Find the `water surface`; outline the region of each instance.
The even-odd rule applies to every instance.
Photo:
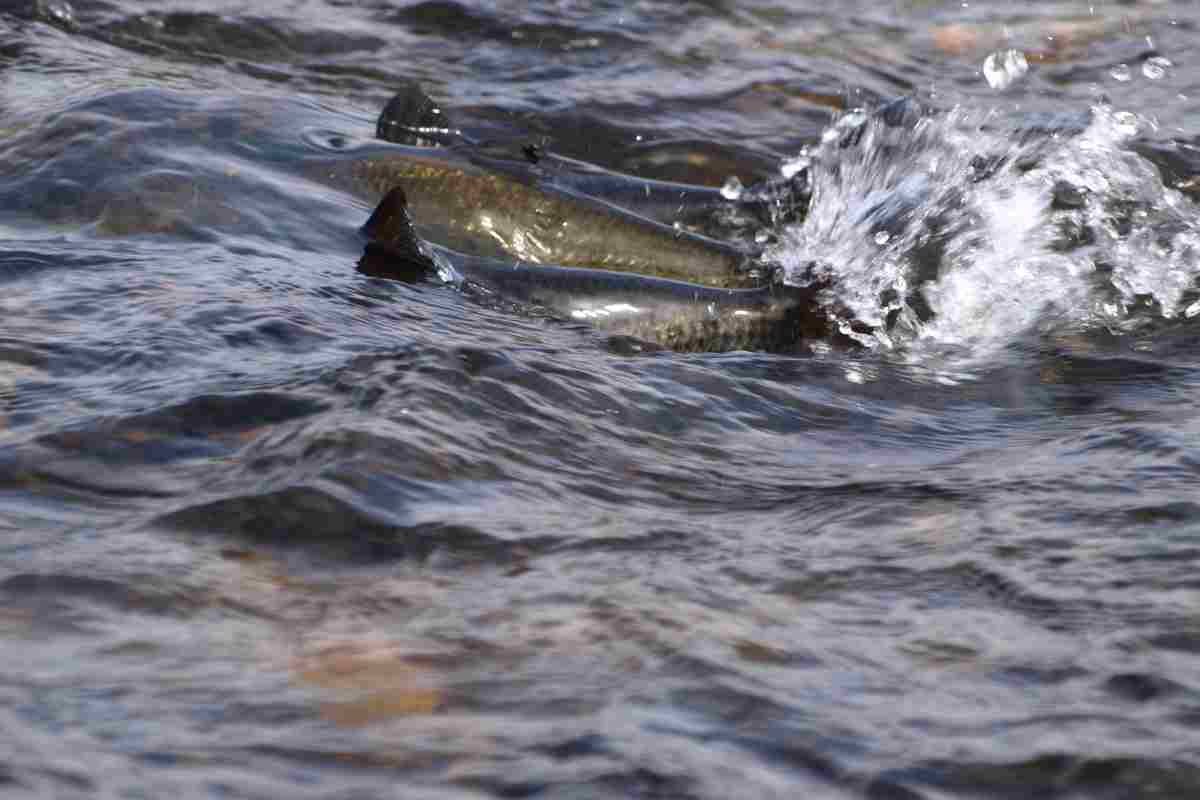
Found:
[[[281,5],[50,1],[8,5],[0,24],[0,785],[11,797],[482,797],[1181,798],[1200,792],[1200,391],[1197,10],[1192,3],[441,2],[351,4],[322,0]],[[385,101],[408,79],[421,81],[474,137],[519,140],[637,175],[719,185],[735,174],[746,185],[807,165],[817,194],[806,221],[741,233],[765,244],[793,282],[829,281],[826,308],[856,342],[811,341],[793,355],[653,352],[537,310],[485,302],[437,282],[372,278],[356,269],[371,200],[320,179],[321,140],[366,146]],[[889,127],[868,111],[903,94],[934,111],[915,126]]]

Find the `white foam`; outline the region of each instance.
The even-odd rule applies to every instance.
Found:
[[[1015,133],[994,114],[961,108],[922,119],[913,127],[891,127],[858,113],[831,128],[811,154],[813,197],[805,221],[784,231],[768,256],[784,265],[787,282],[803,285],[826,279],[832,287],[823,300],[844,331],[870,348],[899,352],[916,362],[951,352],[976,360],[1031,330],[1097,324],[1119,331],[1152,300],[1162,318],[1186,313],[1200,270],[1200,236],[1194,204],[1164,184],[1153,164],[1127,146],[1144,124],[1134,115],[1096,106],[1082,129]],[[875,328],[871,335],[853,333],[852,320]],[[847,145],[846,132],[858,126],[861,138]]]

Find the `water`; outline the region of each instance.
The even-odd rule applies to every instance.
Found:
[[[1179,798],[1200,793],[1200,505],[1197,172],[1196,8],[1189,3],[430,3],[353,5],[314,0],[261,13],[239,4],[44,2],[9,5],[0,22],[0,698],[0,786],[8,797],[548,797]],[[404,79],[419,79],[477,137],[519,136],[566,155],[642,175],[735,187],[810,169],[815,201],[805,221],[740,231],[786,265],[788,282],[829,285],[821,301],[855,344],[812,341],[797,355],[643,353],[583,324],[462,294],[433,280],[405,284],[357,271],[369,201],[321,180],[317,142],[366,143],[379,110]],[[902,94],[931,110],[886,121],[872,109]]]
[[[1165,183],[1154,162],[1131,147],[1143,122],[1133,111],[1115,111],[1106,104],[1091,107],[1077,122],[1055,121],[1052,135],[1037,129],[1047,121],[1031,119],[1032,130],[1014,129],[991,113],[980,115],[958,108],[939,117],[909,115],[908,121],[890,125],[880,116],[848,115],[827,132],[812,171],[813,209],[802,225],[785,226],[780,243],[769,253],[788,270],[788,281],[803,285],[827,279],[844,327],[858,320],[871,326],[870,333],[853,333],[865,346],[908,347],[917,363],[930,363],[930,342],[979,364],[1032,329],[1049,336],[1068,330],[1151,328],[1190,310],[1197,297],[1193,288],[1200,271],[1200,231],[1192,200]]]

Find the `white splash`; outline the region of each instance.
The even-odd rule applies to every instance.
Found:
[[[784,230],[767,256],[784,265],[787,282],[799,285],[829,284],[823,301],[843,332],[871,348],[901,352],[915,362],[952,353],[977,360],[1029,331],[1095,325],[1118,331],[1137,324],[1150,308],[1164,319],[1192,312],[1200,269],[1200,235],[1195,204],[1164,184],[1155,166],[1129,146],[1143,126],[1137,116],[1098,105],[1074,126],[1044,122],[1022,130],[1003,126],[999,115],[960,108],[895,127],[860,114],[831,127],[811,156],[812,201],[805,222]]]
[[[1029,69],[1026,57],[1022,51],[1013,49],[989,54],[983,63],[982,71],[985,78],[991,88],[999,90],[1006,89],[1017,81],[1027,73]]]

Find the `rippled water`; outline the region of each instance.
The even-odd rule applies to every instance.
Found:
[[[1200,794],[1200,385],[1198,12],[1192,3],[496,2],[205,4],[41,0],[0,10],[0,791],[11,797],[548,797],[1181,798]],[[824,286],[821,302],[845,337],[807,342],[796,354],[643,352],[590,327],[426,281],[374,278],[357,269],[372,197],[326,181],[314,130],[362,145],[397,86],[418,79],[474,137],[518,140],[636,175],[722,186],[808,169],[814,194],[807,219],[749,231],[797,284]],[[904,94],[923,112],[883,115],[873,109]]]

